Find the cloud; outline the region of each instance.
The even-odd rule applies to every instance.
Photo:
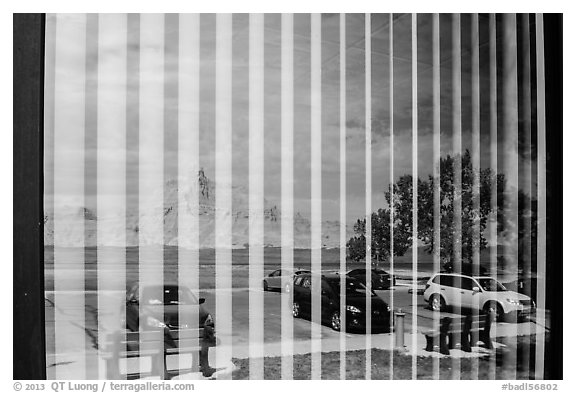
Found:
[[[154,43],[139,43],[139,36],[149,32],[138,30],[138,16],[130,15],[128,22],[129,29],[126,48],[118,48],[111,39],[106,46],[89,45],[86,57],[78,58],[84,49],[74,36],[58,35],[58,49],[70,62],[57,61],[57,70],[47,64],[46,72],[57,75],[57,93],[57,111],[78,123],[85,119],[92,123],[97,115],[96,99],[99,87],[118,91],[117,97],[111,103],[121,105],[123,93],[128,99],[126,151],[112,147],[100,151],[99,158],[113,162],[120,154],[127,157],[127,184],[136,183],[141,170],[171,178],[177,176],[177,165],[178,151],[178,87],[195,79],[185,70],[178,70],[178,21],[175,15],[165,15],[165,40]],[[337,19],[324,15],[322,85],[322,178],[324,203],[331,207],[338,201],[340,180],[340,85]],[[350,214],[362,214],[362,201],[365,197],[366,152],[365,147],[365,71],[363,42],[355,40],[356,45],[347,48],[346,93],[346,169]],[[263,165],[266,199],[279,198],[281,189],[281,158],[286,149],[281,143],[281,35],[278,15],[265,15],[264,116],[265,138],[263,142],[265,153]],[[311,174],[310,95],[310,23],[308,15],[296,15],[294,47],[294,158],[295,194],[297,209],[305,209],[309,203]],[[250,134],[249,113],[250,76],[248,21],[247,15],[233,15],[231,79],[232,129],[232,172],[234,184],[246,185],[249,181]],[[199,162],[209,177],[215,179],[215,165],[221,153],[216,143],[216,120],[221,111],[215,100],[216,74],[216,35],[214,14],[202,14],[200,18],[199,99]],[[374,55],[372,83],[372,152],[373,204],[383,204],[382,191],[389,186],[390,138],[389,87],[387,56]],[[412,99],[410,62],[399,60],[395,63],[394,88],[394,165],[396,177],[412,171]],[[161,80],[165,83],[164,97],[158,97],[157,104],[148,111],[162,112],[163,120],[165,168],[138,156],[140,149],[136,142],[146,139],[137,133],[150,124],[139,124],[139,77],[148,81]],[[418,107],[419,173],[426,176],[430,171],[432,160],[432,118],[431,71],[422,65],[419,71]],[[94,123],[85,124],[85,138],[77,138],[78,129],[59,121],[57,154],[73,158],[85,150],[87,166],[87,189],[95,190],[95,181],[97,128]],[[152,49],[164,57],[164,66],[149,74],[128,73],[128,88],[114,81],[113,76],[97,74],[97,67],[92,62],[97,60],[101,66],[127,54],[130,64],[138,64],[141,49]],[[452,150],[452,85],[449,68],[443,66],[441,85],[441,149],[443,156]],[[490,142],[488,138],[488,94],[481,94],[481,158],[483,167],[489,162]],[[470,129],[469,86],[463,82],[462,150],[471,146]],[[78,167],[57,166],[58,173],[50,173],[63,183],[83,178],[85,172]],[[85,16],[63,15],[58,17],[58,24],[67,24],[71,31],[85,29]],[[348,16],[349,39],[363,36],[363,18]],[[85,71],[87,80],[70,81],[69,75]],[[97,29],[87,29],[88,42],[97,42]],[[386,30],[381,30],[375,44],[386,42]],[[326,207],[327,214],[338,218],[338,209]],[[52,28],[56,17],[47,15],[47,24]],[[398,18],[396,24],[410,24],[409,18]],[[467,71],[463,70],[463,80],[468,81]],[[70,108],[79,108],[79,112],[69,113]],[[133,193],[137,189],[131,185],[128,192]],[[89,104],[80,108],[86,97]],[[410,53],[404,48],[396,48],[401,52]],[[47,51],[54,47],[47,42]],[[386,52],[385,44],[380,50]]]

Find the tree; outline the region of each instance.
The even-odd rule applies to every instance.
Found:
[[[521,240],[524,236],[522,227],[515,227],[508,222],[504,222],[505,212],[509,207],[504,205],[506,188],[504,175],[497,174],[488,167],[474,172],[470,151],[466,150],[461,157],[461,191],[460,196],[455,191],[455,158],[448,155],[440,159],[440,256],[444,263],[454,263],[455,247],[461,247],[461,255],[462,261],[472,262],[474,251],[487,248],[486,229],[488,219],[492,213],[491,200],[492,182],[496,175],[497,193],[497,210],[496,214],[500,238],[510,236],[513,231]],[[394,255],[402,256],[412,244],[412,175],[403,175],[393,185],[393,195],[388,191],[384,193],[388,206],[393,206],[394,222]],[[418,179],[418,238],[425,245],[428,252],[432,253],[435,247],[434,226],[434,195],[435,179],[430,174],[426,180]],[[372,244],[373,254],[377,260],[383,260],[390,256],[390,207],[372,213]],[[356,235],[348,243],[351,258],[365,258],[365,219],[357,221],[354,230]],[[456,238],[454,209],[459,196],[461,202],[461,239]],[[521,217],[532,209],[526,202],[525,194],[518,190],[518,211],[519,223]],[[477,172],[479,178],[478,206],[475,205],[474,178]]]
[[[371,242],[372,256],[377,262],[383,261],[389,259],[390,255],[390,210],[381,208],[371,214],[372,236]],[[358,219],[354,226],[354,231],[356,235],[349,240],[347,244],[348,250],[348,256],[355,261],[359,261],[366,258],[366,218]],[[394,255],[398,256],[403,255],[410,246],[410,234],[403,230],[404,226],[404,222],[400,220],[396,220],[394,224]]]
[[[347,243],[348,255],[349,258],[357,262],[361,261],[361,260],[365,259],[366,253],[366,246],[365,248],[366,240],[364,234],[360,234],[362,235],[351,237]]]
[[[461,260],[471,262],[475,248],[479,250],[487,247],[485,232],[486,227],[491,210],[491,190],[492,180],[495,174],[489,167],[478,171],[479,179],[479,208],[474,206],[474,170],[470,153],[467,149],[461,157],[461,234],[460,245],[455,240],[455,226],[454,213],[455,203],[458,202],[455,190],[455,159],[449,155],[440,159],[440,255],[442,260],[446,262],[454,262],[455,246],[461,246]],[[427,251],[431,253],[434,249],[434,202],[433,198],[435,182],[433,176],[429,175],[428,180],[419,182],[419,200],[418,207],[419,229],[419,237],[426,246]],[[504,175],[497,175],[498,200],[502,202]],[[474,226],[478,225],[479,233],[475,235]]]

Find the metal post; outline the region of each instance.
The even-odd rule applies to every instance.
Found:
[[[405,316],[406,314],[401,310],[403,309],[398,309],[398,310],[395,314],[396,321],[395,322],[395,332],[396,338],[395,345],[396,349],[403,349],[405,348],[404,341],[404,322]]]

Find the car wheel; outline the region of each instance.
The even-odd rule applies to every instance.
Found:
[[[340,312],[338,311],[334,311],[331,316],[330,321],[331,328],[336,331],[340,331],[341,329],[341,323]]]
[[[295,318],[299,318],[300,316],[300,306],[298,302],[294,302],[293,305],[293,317]]]
[[[502,306],[496,302],[491,302],[484,306],[484,312],[487,313],[494,313],[496,322],[502,322],[504,319],[505,315],[503,311]]]
[[[444,300],[443,297],[437,294],[435,294],[430,297],[429,301],[429,305],[432,310],[438,312],[442,311],[445,309],[446,305]]]
[[[269,287],[267,281],[263,281],[263,290],[265,291],[269,291]]]

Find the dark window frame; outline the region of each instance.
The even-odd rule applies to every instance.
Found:
[[[46,349],[44,303],[43,188],[43,121],[45,14],[13,14],[13,239],[13,378],[19,380],[35,380],[46,379]],[[546,87],[547,166],[548,220],[548,249],[547,261],[563,261],[562,252],[563,210],[562,206],[563,114],[563,14],[544,14]],[[563,362],[562,311],[563,303],[562,278],[563,272],[562,263],[557,264],[547,271],[547,301],[551,314],[551,340],[546,349],[546,364],[551,379],[563,379]]]
[[[13,378],[20,380],[35,380],[46,379],[46,352],[44,294],[43,191],[43,126],[45,14],[13,14],[13,168],[14,173],[13,192]]]

